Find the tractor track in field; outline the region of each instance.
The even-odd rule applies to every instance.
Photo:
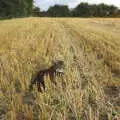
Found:
[[[87,46],[84,44],[88,44],[84,41],[86,41],[84,37],[83,39],[83,36],[81,36],[72,28],[67,23],[63,22],[64,23],[58,23],[61,24],[63,27],[65,32],[69,38],[69,42],[68,42],[72,51],[71,50],[71,54],[75,54],[71,57],[75,58],[73,60],[73,62],[76,62],[77,66],[80,76],[80,77],[85,75],[83,74],[87,71],[84,70],[85,67],[90,70],[89,72],[93,71],[92,70],[91,67],[93,62],[94,65],[94,61],[92,61],[92,64],[90,58],[88,58],[86,54],[87,54],[85,50],[84,45]],[[112,103],[115,108],[118,112],[119,114],[120,110],[119,112],[120,104],[119,100],[120,98],[120,87],[119,85],[115,86],[117,85],[104,85],[104,90],[103,88],[105,95],[106,93],[106,97],[108,97],[110,102]],[[80,42],[79,44],[80,39],[84,40],[82,44],[84,46],[81,46]],[[82,67],[81,63],[80,65],[81,59],[84,64],[83,69]],[[95,57],[94,53],[91,54],[94,56],[95,60],[96,59],[96,55]],[[99,63],[99,59],[97,63],[102,65],[104,63]],[[86,82],[88,81],[83,81],[83,83]],[[93,81],[88,80],[91,82]],[[106,78],[101,78],[104,79]],[[99,77],[101,77],[100,75]],[[86,62],[83,62],[84,61]],[[99,73],[99,70],[98,71]],[[99,85],[99,82],[98,83]]]

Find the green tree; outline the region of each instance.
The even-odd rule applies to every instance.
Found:
[[[93,5],[89,5],[89,10],[88,10],[90,18],[91,17],[97,17],[98,13],[97,15],[97,5],[95,4],[91,4]]]
[[[69,16],[69,9],[67,5],[55,5],[51,7],[50,7],[47,12],[49,16],[56,17],[65,17]]]
[[[0,0],[0,17],[19,17],[28,16],[32,14],[33,0]]]
[[[33,6],[33,2],[35,1],[31,0],[24,0],[26,5],[27,15],[31,15],[32,14]]]
[[[115,16],[119,15],[119,9],[115,6],[111,5],[110,7],[109,5],[109,15],[111,16]]]
[[[109,10],[108,6],[103,3],[102,3],[98,5],[98,16],[103,17],[105,17],[109,15]]]
[[[72,14],[73,16],[78,17],[88,17],[89,15],[89,4],[87,3],[82,3],[84,2],[80,3],[77,7],[73,9]]]
[[[40,16],[40,8],[36,6],[34,6],[33,9],[33,16]]]

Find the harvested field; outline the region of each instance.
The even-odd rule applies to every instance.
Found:
[[[20,19],[16,19],[0,21],[0,119],[17,120],[111,120],[116,117],[120,118],[120,49],[120,19],[103,19],[99,18],[95,19],[61,18],[24,18]],[[49,77],[44,80],[47,88],[45,93],[39,93],[36,88],[31,92],[29,91],[29,87],[30,81],[35,72],[41,69],[46,68],[50,66],[52,60],[63,60],[65,64],[65,73],[63,78],[56,77],[57,85],[55,86],[49,81]]]

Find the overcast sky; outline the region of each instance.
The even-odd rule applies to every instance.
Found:
[[[47,10],[49,6],[51,6],[55,4],[63,4],[67,5],[71,8],[75,7],[75,6],[81,2],[98,3],[96,4],[100,3],[113,4],[120,8],[120,0],[33,0],[35,1],[35,5],[39,6],[41,9],[42,10]]]

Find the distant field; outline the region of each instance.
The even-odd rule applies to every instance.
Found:
[[[22,19],[16,19],[0,21],[0,119],[17,120],[111,120],[116,117],[120,118],[120,19],[116,19],[112,18],[108,19],[98,18],[89,19],[57,18],[24,18]],[[48,78],[46,78],[46,85],[47,89],[45,93],[40,93],[35,89],[31,92],[29,92],[29,88],[30,80],[37,70],[45,68],[50,66],[52,60],[63,60],[65,63],[65,74],[63,78],[56,78],[57,84],[56,86],[52,85]]]

